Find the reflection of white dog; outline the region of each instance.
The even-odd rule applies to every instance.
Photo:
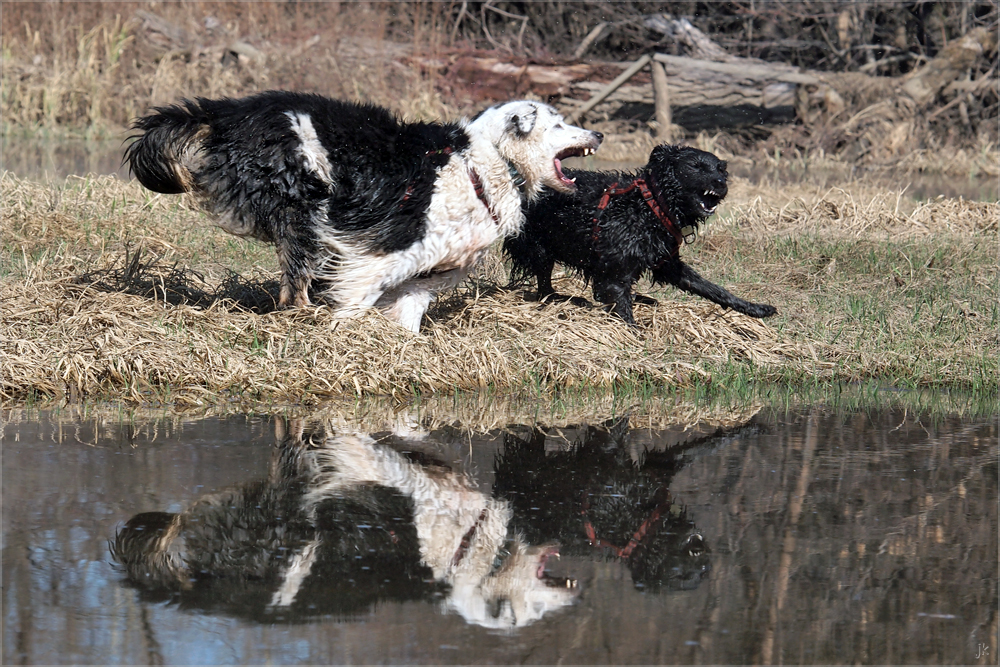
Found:
[[[330,438],[324,447],[308,452],[315,467],[315,482],[305,496],[306,507],[315,507],[324,500],[367,483],[393,488],[412,498],[421,558],[438,579],[450,584],[451,590],[445,604],[470,622],[489,627],[506,628],[525,625],[539,619],[548,612],[571,603],[576,597],[575,581],[550,579],[544,572],[547,559],[559,553],[555,544],[531,546],[509,531],[512,510],[507,502],[491,498],[475,489],[468,481],[450,472],[431,469],[412,463],[393,450],[377,446],[372,438],[364,435],[344,435]],[[286,580],[301,578],[292,567]]]
[[[468,622],[495,628],[521,627],[575,600],[578,591],[575,582],[546,575],[546,559],[558,553],[556,544],[530,545],[510,529],[511,505],[478,491],[470,480],[444,468],[419,464],[361,434],[326,435],[327,429],[305,429],[300,423],[290,434],[279,428],[279,442],[268,479],[252,481],[202,498],[181,513],[149,512],[136,515],[117,534],[110,550],[133,584],[155,592],[181,596],[181,601],[216,600],[212,591],[229,586],[225,595],[237,613],[292,614],[329,605],[335,615],[355,613],[382,599],[422,599],[443,594],[445,607],[462,615]],[[414,424],[400,424],[400,431],[413,435]]]

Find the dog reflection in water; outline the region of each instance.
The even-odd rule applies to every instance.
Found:
[[[152,599],[174,599],[184,606],[265,617],[271,621],[303,614],[359,615],[383,600],[441,599],[445,608],[458,613],[469,622],[498,629],[524,626],[576,599],[576,581],[548,575],[545,562],[559,552],[556,544],[529,545],[511,528],[511,504],[478,491],[468,479],[443,467],[416,462],[360,433],[330,435],[322,427],[296,425],[288,434],[281,434],[269,478],[204,497],[181,513],[149,512],[136,515],[118,532],[111,546],[112,555],[133,583]]]

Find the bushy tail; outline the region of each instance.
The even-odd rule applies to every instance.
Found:
[[[508,288],[513,288],[530,280],[536,276],[531,263],[530,242],[524,236],[523,228],[520,235],[506,238],[503,244],[503,253],[510,263]]]
[[[183,100],[181,104],[155,108],[150,114],[135,120],[131,128],[141,132],[131,137],[136,140],[126,149],[122,163],[128,163],[130,171],[146,188],[159,193],[174,194],[190,191],[194,185],[192,171],[199,158],[198,152],[202,142],[209,132],[208,118],[198,101]]]

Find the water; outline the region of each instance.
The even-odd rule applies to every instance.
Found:
[[[520,423],[480,433],[402,413],[370,435],[351,422],[300,422],[261,417],[190,419],[168,417],[121,422],[105,417],[8,410],[3,429],[3,664],[564,663],[997,663],[997,420],[917,416],[900,411],[834,412],[817,408],[791,413],[764,410],[749,418],[665,428],[628,416],[549,428]],[[114,564],[109,546],[116,538],[132,565],[129,573]],[[562,558],[545,557],[558,541]]]

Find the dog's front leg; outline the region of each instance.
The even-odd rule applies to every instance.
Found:
[[[387,318],[397,322],[414,333],[418,333],[421,321],[433,298],[433,293],[414,282],[410,282],[385,292],[376,304]]]
[[[703,297],[721,306],[735,310],[750,317],[761,318],[772,316],[777,312],[773,306],[766,304],[758,304],[746,301],[732,294],[724,288],[705,279],[689,266],[680,260],[672,273],[662,274],[658,272],[654,273],[654,279],[663,282],[668,282],[687,292]]]
[[[610,312],[616,314],[629,325],[636,326],[633,314],[631,285],[607,279],[599,279],[595,278],[593,290],[595,299],[607,305]]]

